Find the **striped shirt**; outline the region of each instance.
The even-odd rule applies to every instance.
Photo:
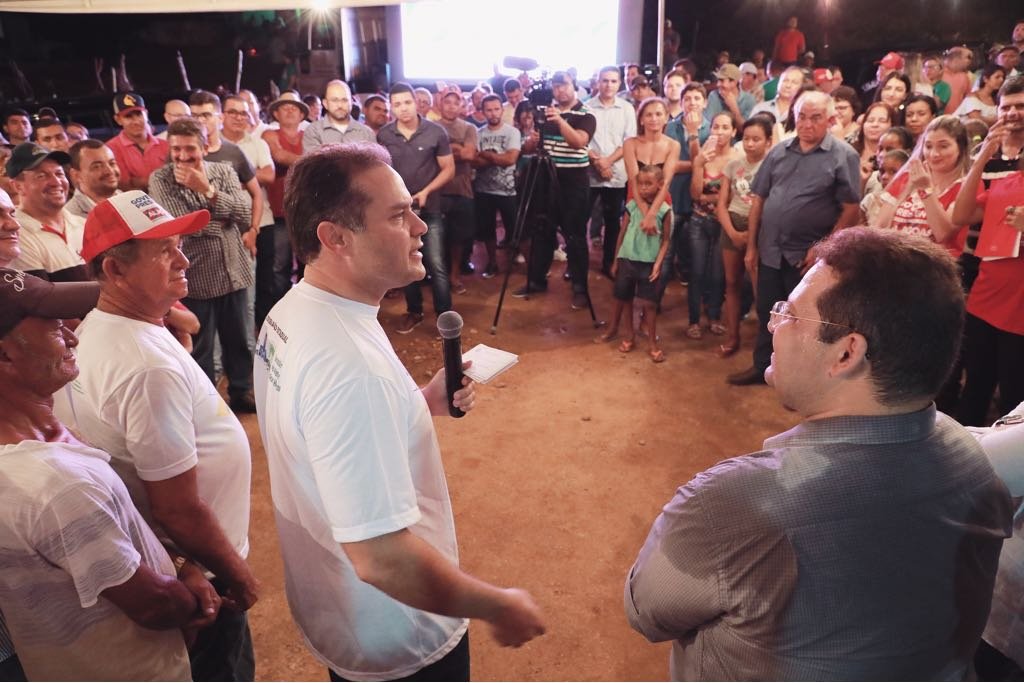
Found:
[[[203,162],[209,183],[217,193],[212,204],[200,194],[176,182],[172,165],[168,164],[154,172],[150,179],[150,195],[176,218],[205,208],[211,212],[211,220],[205,229],[182,238],[182,250],[191,263],[187,271],[190,299],[213,299],[254,285],[250,256],[241,240],[239,229],[246,229],[250,225],[252,205],[251,197],[242,187],[235,169],[229,164],[217,162]]]
[[[566,177],[566,171],[570,172],[574,180],[577,174],[582,174],[589,186],[589,180],[586,174],[589,164],[589,141],[593,139],[596,129],[596,119],[581,102],[576,102],[570,110],[560,113],[572,129],[586,131],[588,138],[587,144],[578,149],[571,146],[562,135],[558,124],[554,122],[544,122],[540,128],[543,145],[554,165],[558,169],[560,178]]]

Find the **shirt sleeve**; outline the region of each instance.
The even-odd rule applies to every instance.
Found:
[[[451,155],[452,153],[449,137],[446,130],[441,125],[431,123],[428,125],[435,125],[438,131],[435,156],[439,157]]]
[[[574,118],[578,119],[573,127],[579,130],[586,132],[588,136],[588,145],[590,139],[593,139],[596,129],[596,117],[588,113],[583,116]]]
[[[843,204],[859,204],[861,198],[860,177],[860,159],[856,152],[844,142],[837,139],[832,141],[834,146],[839,146],[844,152],[836,170],[836,200]]]
[[[631,626],[652,642],[678,639],[724,613],[720,598],[717,535],[701,503],[698,478],[680,489],[655,522],[627,578],[624,594],[625,611]]]
[[[512,131],[509,135],[508,142],[508,147],[506,151],[511,150],[521,150],[522,143],[521,138],[521,132],[516,128],[512,127]]]
[[[409,400],[417,398],[402,394],[410,390],[377,377],[371,376],[350,381],[321,394],[309,404],[300,404],[299,424],[305,439],[315,481],[335,541],[341,543],[358,542],[403,529],[417,522],[421,517],[409,464]]]
[[[238,155],[236,167],[240,181],[244,185],[255,177],[255,170],[245,155],[240,149],[236,149],[237,155]]]
[[[227,222],[233,222],[239,225],[247,225],[251,222],[252,200],[250,196],[242,186],[233,168],[217,167],[217,162],[210,162],[207,167],[210,176],[209,180],[218,193],[210,209],[212,219]],[[231,173],[224,173],[228,169]]]
[[[321,126],[317,124],[313,124],[308,126],[303,133],[302,142],[303,151],[308,152],[317,149],[321,146],[321,139],[320,134]]]
[[[274,168],[273,158],[268,144],[260,138],[254,138],[254,144],[256,154],[255,165],[257,169],[268,167]]]
[[[982,428],[968,428],[981,445],[996,473],[1007,487],[1012,498],[1024,496],[1024,423],[1000,427]],[[1024,403],[1021,403],[1011,414],[1024,415]]]
[[[753,179],[751,186],[752,193],[757,195],[764,199],[768,198],[771,188],[771,176],[773,167],[780,155],[785,153],[785,143],[779,143],[773,147],[765,158]]]
[[[51,563],[65,571],[72,579],[82,608],[87,608],[95,605],[101,593],[108,588],[123,584],[133,576],[141,564],[141,557],[128,534],[119,522],[117,504],[110,492],[90,483],[77,482],[53,497],[49,504],[42,510],[32,529],[32,543],[34,548]]]

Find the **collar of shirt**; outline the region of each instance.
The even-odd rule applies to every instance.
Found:
[[[788,150],[795,151],[802,154],[810,154],[820,150],[827,152],[831,151],[834,143],[834,138],[831,134],[827,132],[824,138],[812,149],[804,153],[799,146],[799,138],[795,136],[783,142]]]
[[[871,416],[856,415],[835,417],[805,421],[788,431],[764,440],[764,448],[769,450],[815,445],[825,443],[849,443],[872,444],[901,443],[918,441],[928,436],[935,429],[937,412],[934,403],[917,412],[895,415]]]

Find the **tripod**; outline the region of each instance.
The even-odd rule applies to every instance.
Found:
[[[548,213],[552,197],[558,197],[559,191],[557,170],[541,143],[537,155],[529,161],[522,182],[523,189],[519,199],[515,224],[510,237],[505,238],[511,254],[518,254],[526,222],[531,212],[535,212],[534,219],[546,224],[543,228],[554,230],[555,226]],[[490,332],[495,335],[512,269],[507,266]],[[590,316],[595,328],[604,325],[604,321],[598,321],[589,292],[589,286],[584,289]],[[527,257],[526,300],[531,290],[530,267],[533,256],[533,244]],[[537,202],[537,187],[548,187],[547,194],[542,193],[541,202]]]

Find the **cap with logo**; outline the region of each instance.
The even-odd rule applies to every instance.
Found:
[[[895,70],[902,70],[904,67],[904,60],[902,56],[894,52],[888,52],[885,56],[880,59],[876,63],[888,69]]]
[[[108,249],[133,239],[159,239],[172,236],[192,234],[204,228],[210,222],[210,213],[204,209],[176,218],[144,192],[136,190],[117,194],[99,203],[90,211],[85,225],[81,255],[86,262]]]
[[[6,173],[9,178],[15,178],[24,171],[36,168],[40,164],[47,159],[51,159],[62,165],[71,163],[71,158],[67,153],[60,151],[51,151],[35,143],[25,142],[15,147],[6,163]]]
[[[17,270],[0,269],[0,338],[4,337],[23,320],[27,318],[69,319],[82,318],[95,307],[99,294],[99,284],[95,282],[73,282],[53,283]]]
[[[125,93],[119,93],[114,97],[113,106],[115,115],[128,112],[146,110],[146,106],[142,97],[136,93],[130,92]]]
[[[714,74],[717,80],[721,80],[725,79],[730,80],[739,81],[741,77],[741,71],[735,64],[727,63],[721,66]]]

